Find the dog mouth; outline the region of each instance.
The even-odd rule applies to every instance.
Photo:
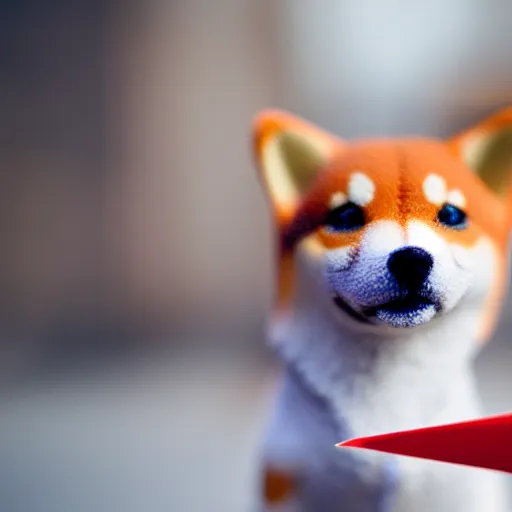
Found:
[[[393,327],[400,328],[408,328],[418,326],[424,324],[433,319],[440,309],[440,306],[433,300],[418,293],[408,293],[398,298],[375,306],[365,307],[358,311],[348,304],[345,300],[338,296],[333,299],[337,306],[351,317],[361,322],[375,324],[386,324]]]

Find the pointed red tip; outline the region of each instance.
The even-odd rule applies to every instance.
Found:
[[[364,445],[364,438],[354,438],[342,442],[337,444],[336,447],[340,448],[345,447],[363,447]]]
[[[512,413],[490,417],[464,422],[360,438],[350,439],[335,446],[339,447],[351,447],[364,448],[384,452],[445,462],[460,464],[512,473]]]

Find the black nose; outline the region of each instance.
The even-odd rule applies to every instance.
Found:
[[[387,267],[399,285],[411,290],[418,289],[423,285],[431,271],[433,264],[433,260],[431,255],[423,249],[416,247],[407,247],[394,252],[388,257]]]

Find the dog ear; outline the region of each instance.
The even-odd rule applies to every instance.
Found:
[[[470,167],[495,194],[504,199],[508,197],[511,191],[512,179],[512,106],[491,116],[478,124],[451,138],[448,142],[450,147],[466,165]]]
[[[271,204],[277,225],[279,240],[277,251],[277,290],[275,316],[270,328],[277,330],[293,296],[295,277],[295,261],[291,250],[283,241],[282,235],[294,217],[302,199],[320,173],[335,153],[343,147],[344,143],[313,125],[299,118],[281,111],[269,110],[259,114],[254,121],[253,126],[254,152],[264,187]]]
[[[294,214],[300,201],[320,172],[336,150],[343,146],[342,142],[329,134],[299,118],[281,111],[269,110],[259,114],[254,121],[253,126],[254,147],[256,160],[260,170],[263,184],[281,226],[289,221]]]

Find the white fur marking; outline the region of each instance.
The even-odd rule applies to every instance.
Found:
[[[457,264],[461,267],[467,269],[471,267],[472,260],[472,256],[471,251],[462,246],[458,244],[452,244],[451,247],[453,257]]]
[[[405,241],[405,236],[403,230],[397,222],[391,221],[379,221],[369,226],[364,236],[364,241],[363,241],[365,249],[374,256],[386,256],[398,248],[404,245]]]
[[[329,207],[332,209],[341,206],[347,202],[348,200],[346,195],[342,192],[335,192],[331,197],[329,203]]]
[[[356,172],[351,175],[348,188],[348,195],[350,200],[356,204],[363,207],[369,204],[373,200],[375,193],[375,186],[373,182],[366,174],[360,172]]]
[[[440,205],[446,202],[447,194],[446,182],[443,178],[439,176],[434,174],[429,174],[426,178],[423,183],[423,191],[426,198],[429,202],[436,205]]]
[[[447,198],[447,202],[455,206],[460,208],[464,208],[466,205],[466,199],[464,195],[460,190],[456,189],[449,192]]]
[[[434,230],[424,223],[417,221],[410,221],[407,225],[407,244],[411,246],[423,248],[433,256],[434,256],[440,253],[445,249],[447,244],[442,237],[437,234]]]

